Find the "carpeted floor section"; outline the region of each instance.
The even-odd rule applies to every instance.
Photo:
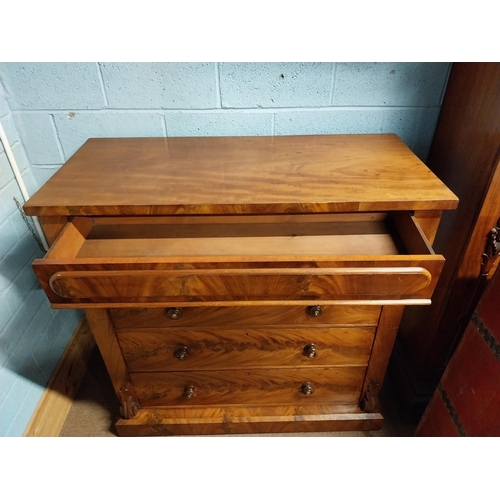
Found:
[[[119,417],[119,406],[99,351],[95,349],[86,374],[83,380],[60,433],[59,437],[117,437],[114,428],[114,423]],[[341,437],[405,437],[414,436],[415,426],[404,422],[399,418],[389,377],[387,378],[381,393],[381,403],[385,420],[381,431],[310,433],[286,434],[267,434],[264,436],[308,436]]]

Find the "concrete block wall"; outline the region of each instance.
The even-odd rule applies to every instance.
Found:
[[[89,137],[287,135],[341,133],[397,133],[419,157],[425,161],[433,136],[450,67],[448,63],[92,63],[0,63],[0,80],[6,91],[0,99],[0,116],[32,195]],[[69,311],[53,312],[36,282],[29,264],[33,258],[42,255],[11,201],[12,195],[21,198],[3,153],[0,153],[1,183],[1,202],[0,229],[2,260],[0,291],[1,304],[0,435],[20,435],[67,340],[76,323],[78,313]]]
[[[42,257],[43,253],[29,231],[14,201],[14,197],[22,204],[23,198],[15,179],[3,145],[0,148],[0,436],[21,436],[68,341],[77,324],[80,314],[75,311],[57,311],[52,310],[32,271],[31,263],[34,258]],[[5,91],[0,81],[0,119],[13,153],[30,195],[38,189],[39,183],[33,175],[23,144],[19,136]]]
[[[90,137],[165,136],[278,135],[343,133],[397,133],[421,159],[425,160],[431,143],[450,67],[448,63],[322,63],[3,63],[0,74],[18,104],[15,120],[33,167],[33,176],[39,181],[45,180]]]

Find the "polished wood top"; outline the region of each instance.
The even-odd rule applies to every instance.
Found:
[[[378,211],[395,210],[431,210],[454,209],[458,199],[410,150],[395,134],[374,135],[335,135],[256,137],[225,137],[89,139],[68,161],[24,206],[27,215],[150,215],[173,214],[241,214]]]

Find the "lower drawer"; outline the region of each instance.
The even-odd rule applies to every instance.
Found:
[[[269,369],[179,372],[132,373],[130,375],[141,407],[224,405],[240,405],[318,404],[322,403],[358,405],[366,367],[325,368]]]
[[[255,329],[203,329],[193,330],[185,328],[173,329],[159,329],[135,331],[120,331],[117,335],[126,363],[130,371],[170,371],[257,367],[281,367],[351,365],[367,365],[376,328],[268,328]]]
[[[138,328],[148,328],[209,327],[268,326],[291,325],[306,325],[310,326],[327,325],[354,325],[373,326],[377,325],[381,310],[381,306],[369,305],[334,305],[316,306],[312,304],[301,306],[242,306],[166,308],[115,308],[109,310],[113,324],[117,329]],[[172,314],[175,308],[178,314]]]

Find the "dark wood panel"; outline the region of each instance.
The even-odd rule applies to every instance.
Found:
[[[366,365],[370,354],[375,328],[333,328],[291,329],[281,328],[254,329],[248,328],[243,330],[225,329],[210,330],[206,328],[128,331],[118,333],[118,339],[129,371],[169,371],[258,367],[274,367],[356,365]]]
[[[434,241],[434,250],[444,255],[446,262],[430,306],[406,308],[398,337],[398,345],[392,364],[397,382],[400,386],[399,397],[403,404],[406,417],[411,417],[418,421],[431,397],[458,341],[462,335],[470,318],[478,280],[481,273],[481,261],[490,229],[495,226],[500,216],[500,63],[454,63],[450,75],[428,161],[429,168],[457,194],[460,200],[457,210],[444,213]]]
[[[430,308],[419,307],[408,309],[405,313],[401,329],[401,338],[410,357],[406,362],[411,364],[422,381],[429,381],[439,377],[446,363],[450,346],[463,331],[468,320],[461,315],[469,308],[470,296],[481,271],[481,256],[484,251],[487,235],[500,215],[497,211],[499,206],[500,194],[497,181],[493,181],[497,171],[500,151],[500,63],[454,63],[452,68],[428,161],[429,168],[456,193],[460,200],[457,210],[444,212],[434,243],[435,252],[444,255],[446,262]]]

